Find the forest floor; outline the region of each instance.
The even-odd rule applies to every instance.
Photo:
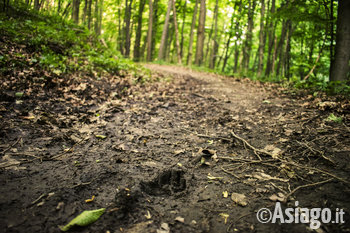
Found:
[[[0,102],[0,157],[0,232],[60,232],[60,228],[84,210],[106,208],[106,212],[94,223],[88,226],[73,228],[72,232],[163,232],[311,232],[310,223],[283,224],[279,223],[259,223],[256,214],[262,208],[274,210],[276,201],[282,203],[282,209],[289,207],[296,209],[296,200],[301,208],[328,208],[335,213],[337,208],[345,210],[344,223],[324,224],[315,232],[350,232],[350,127],[350,104],[348,100],[294,93],[277,85],[209,74],[175,66],[146,64],[157,80],[145,84],[132,85],[129,77],[106,77],[99,80],[87,77],[53,77],[45,81],[34,78],[42,76],[31,70],[17,74],[11,79],[2,79]],[[24,94],[17,94],[15,90],[22,90]]]

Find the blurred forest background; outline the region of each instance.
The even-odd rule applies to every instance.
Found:
[[[286,81],[294,86],[322,90],[331,89],[336,92],[349,92],[350,28],[350,1],[346,0],[232,0],[94,0],[3,0],[3,11],[14,6],[30,8],[41,13],[70,20],[99,37],[101,44],[109,49],[115,59],[125,58],[139,62],[175,63],[229,75],[275,82]]]

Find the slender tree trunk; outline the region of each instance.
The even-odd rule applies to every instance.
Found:
[[[292,21],[290,21],[288,27],[288,35],[286,45],[287,43],[286,49],[286,53],[285,70],[285,75],[289,81],[290,78],[290,71],[291,55],[290,56],[291,49],[291,45],[292,35],[294,30],[293,28]]]
[[[86,20],[87,10],[88,0],[84,0],[84,5],[83,12],[82,21],[84,25],[86,24]]]
[[[273,15],[275,12],[275,0],[272,0],[270,12],[270,17],[268,18],[269,24],[267,27],[268,37],[268,51],[267,60],[266,64],[265,75],[268,76],[270,75],[272,68],[272,54],[274,45],[275,31],[275,24],[273,19],[271,15]]]
[[[192,63],[193,47],[194,31],[196,23],[197,13],[199,0],[196,0],[196,2],[194,8],[194,12],[193,12],[191,28],[190,35],[189,46],[188,51],[187,64],[189,67]]]
[[[199,66],[202,64],[203,60],[203,50],[205,35],[205,27],[206,9],[206,0],[201,0],[200,9],[199,21],[197,35],[196,54],[195,59],[195,63],[198,67]]]
[[[74,22],[74,23],[79,24],[79,12],[80,4],[80,0],[73,0],[72,14],[72,18]]]
[[[336,32],[335,58],[332,65],[332,69],[330,75],[330,81],[349,81],[349,73],[350,69],[349,65],[350,55],[350,23],[349,25],[350,19],[350,0],[339,0],[338,7],[337,29]]]
[[[136,35],[134,47],[134,60],[136,61],[140,61],[140,48],[142,32],[142,16],[144,9],[144,5],[145,7],[146,0],[141,0],[140,3],[138,13],[138,19],[137,17],[138,22],[136,31]]]
[[[87,15],[87,22],[89,23],[87,23],[89,31],[91,28],[91,24],[92,18],[91,20],[92,16],[91,18],[92,12],[92,0],[88,0]]]
[[[256,4],[256,0],[251,0],[249,1],[248,18],[248,22],[246,38],[244,45],[243,54],[243,58],[242,63],[244,71],[248,71],[250,60],[251,53],[252,47],[253,32],[254,24],[254,12]]]
[[[158,60],[163,60],[165,55],[165,48],[164,50],[167,40],[167,36],[169,24],[170,14],[172,8],[173,0],[169,0],[168,2],[168,6],[166,15],[165,22],[163,28],[162,34],[159,51],[158,54]]]
[[[156,46],[157,39],[156,37],[158,29],[158,19],[159,21],[158,12],[159,0],[154,0],[152,9],[153,8],[152,31],[152,47],[151,45],[152,50],[151,52],[152,60],[154,59],[154,55]]]
[[[233,28],[235,24],[234,22],[235,14],[232,14],[231,18],[231,22],[229,35],[226,43],[225,49],[225,53],[223,61],[222,72],[226,71],[225,70],[225,66],[226,67],[229,56],[229,48],[232,38],[234,34],[234,28]]]
[[[218,40],[217,36],[218,32],[218,22],[217,24],[218,18],[218,5],[219,1],[217,0],[216,1],[216,3],[214,13],[215,17],[214,18],[215,23],[214,28],[214,34],[212,50],[211,52],[209,66],[210,69],[214,69],[215,67],[217,54],[219,46],[218,41],[216,40]]]
[[[179,40],[177,19],[176,15],[176,11],[175,0],[172,0],[173,12],[174,23],[175,31],[176,48],[177,54],[177,60],[178,64],[179,64],[183,63],[181,61],[181,53]]]
[[[238,69],[239,52],[239,48],[237,40],[235,40],[235,44],[234,59],[234,70],[233,68],[234,73],[237,73]],[[236,20],[235,31],[237,39],[241,37],[241,31],[239,30],[240,26],[240,20]],[[243,11],[242,10],[242,0],[238,3],[239,5],[239,12]]]
[[[329,73],[331,73],[333,62],[334,64],[334,40],[335,36],[334,29],[334,0],[331,0],[330,3],[330,59],[331,61],[330,66]]]
[[[98,26],[99,26],[98,22],[99,12],[99,0],[95,0],[95,9],[94,16],[95,20],[94,25],[94,30],[96,35],[99,35],[99,30]]]
[[[278,43],[277,49],[277,53],[279,57],[279,60],[277,64],[276,74],[277,76],[281,74],[281,69],[283,62],[285,50],[282,48],[284,48],[284,44],[286,40],[287,30],[288,26],[288,22],[289,20],[285,21],[284,21],[282,25],[282,30],[280,39]]]
[[[40,5],[39,0],[34,0],[34,9],[38,11],[40,10]]]
[[[152,40],[153,20],[153,5],[152,0],[149,0],[149,22],[148,26],[147,43],[147,61],[152,61]]]
[[[131,37],[130,32],[131,14],[131,12],[132,0],[125,0],[125,13],[124,18],[125,30],[124,28],[125,36],[124,34],[125,42],[125,52],[124,56],[128,58],[130,55],[130,43]]]
[[[185,0],[185,1],[183,9],[183,17],[182,21],[181,36],[180,49],[180,53],[181,57],[183,57],[183,53],[184,37],[184,32],[186,17],[187,1],[188,0]]]
[[[261,4],[260,21],[260,25],[259,40],[258,59],[258,66],[257,75],[260,77],[263,70],[263,67],[265,42],[264,34],[265,34],[264,30],[264,26],[265,8],[265,0],[261,0]]]

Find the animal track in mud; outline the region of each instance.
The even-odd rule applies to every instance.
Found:
[[[187,181],[185,177],[185,172],[182,170],[173,169],[169,169],[161,172],[153,179],[151,181],[145,182],[141,182],[141,186],[145,192],[151,195],[173,195],[180,194],[187,189]]]

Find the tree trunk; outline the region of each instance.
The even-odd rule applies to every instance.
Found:
[[[124,33],[125,42],[124,47],[125,45],[125,53],[124,55],[127,59],[130,55],[130,43],[131,37],[130,32],[131,14],[131,12],[132,0],[125,0],[125,9],[124,22],[125,26],[124,30],[125,34]]]
[[[203,50],[205,35],[205,27],[206,9],[206,0],[201,0],[200,9],[199,21],[197,35],[196,54],[195,59],[195,63],[198,67],[199,66],[202,64],[203,60]]]
[[[84,0],[84,5],[83,12],[82,21],[85,26],[86,20],[87,10],[88,0]]]
[[[273,19],[271,16],[272,15],[275,13],[275,0],[272,0],[271,6],[270,13],[270,17],[268,18],[269,24],[267,27],[268,37],[268,52],[266,65],[265,74],[267,76],[269,76],[271,72],[272,68],[272,54],[274,45],[275,29],[275,24]]]
[[[153,5],[152,0],[149,0],[149,22],[148,26],[147,43],[147,61],[152,61],[152,40],[153,18]]]
[[[280,39],[278,43],[277,49],[277,53],[279,57],[279,60],[277,65],[276,74],[277,76],[281,74],[281,68],[283,63],[285,52],[284,48],[284,44],[286,40],[286,39],[288,24],[290,20],[289,20],[282,22],[282,30]]]
[[[156,46],[157,38],[156,38],[158,27],[158,19],[159,21],[158,12],[159,0],[154,0],[152,9],[153,8],[152,31],[152,44],[151,46],[152,50],[151,52],[152,60],[154,59],[154,55]]]
[[[263,69],[264,53],[265,44],[265,40],[264,35],[265,35],[264,26],[265,8],[265,0],[261,0],[261,4],[260,21],[260,26],[259,39],[258,58],[258,67],[257,74],[260,78]]]
[[[80,4],[80,0],[73,0],[72,11],[72,18],[74,22],[74,23],[79,24],[79,12]]]
[[[185,0],[184,6],[183,9],[183,19],[181,31],[181,36],[180,49],[180,53],[181,57],[183,57],[183,53],[184,37],[184,30],[185,26],[186,14],[187,4],[187,0]]]
[[[146,0],[141,0],[140,2],[138,14],[138,23],[136,33],[135,43],[134,46],[134,61],[140,61],[140,48],[142,32],[142,16],[144,9],[144,5],[145,7]]]
[[[39,0],[34,0],[34,9],[38,11],[40,10],[40,5]]]
[[[336,37],[335,54],[334,61],[332,65],[332,69],[330,75],[330,81],[349,81],[349,75],[350,67],[349,69],[350,51],[350,23],[349,25],[350,19],[350,0],[339,0],[338,7],[338,13],[337,24]]]
[[[194,31],[196,23],[197,13],[199,0],[196,0],[195,7],[194,5],[194,10],[192,18],[191,30],[190,33],[189,46],[188,51],[187,64],[189,67],[192,63],[193,47]]]
[[[88,0],[88,6],[87,13],[88,27],[89,31],[91,28],[91,24],[92,18],[91,20],[92,6],[92,0]]]
[[[214,69],[215,68],[216,58],[218,50],[219,45],[218,44],[217,39],[218,27],[217,23],[218,19],[218,0],[216,0],[216,3],[214,13],[215,16],[214,17],[215,24],[214,27],[214,34],[212,50],[210,56],[209,68],[212,69]]]
[[[99,35],[99,30],[98,26],[99,26],[98,22],[99,8],[99,0],[95,0],[95,10],[94,15],[95,19],[94,30],[96,35]]]
[[[179,64],[183,63],[181,61],[181,53],[179,39],[178,27],[177,22],[176,11],[175,0],[172,0],[173,12],[174,23],[175,31],[176,48],[177,54],[177,60],[178,64]]]
[[[254,24],[254,12],[256,4],[256,0],[251,0],[249,1],[248,18],[248,22],[246,38],[244,45],[243,54],[243,58],[242,63],[244,71],[248,71],[249,67],[251,53],[252,47],[253,32]]]
[[[165,22],[163,28],[162,34],[159,51],[158,54],[158,60],[163,60],[165,55],[165,49],[163,49],[167,46],[165,46],[166,42],[169,24],[170,14],[172,8],[173,0],[169,0],[168,2],[168,6],[166,15]]]
[[[225,53],[223,61],[222,72],[226,71],[225,70],[225,66],[226,67],[229,56],[229,48],[231,41],[232,38],[234,34],[234,28],[233,30],[234,22],[235,14],[232,14],[231,19],[231,23],[229,35],[226,43],[225,49]]]

